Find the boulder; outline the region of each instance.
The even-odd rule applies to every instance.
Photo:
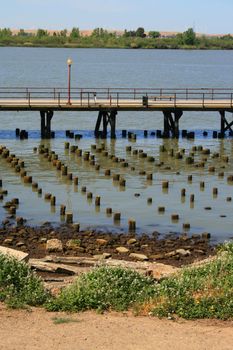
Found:
[[[63,246],[61,240],[55,239],[49,239],[46,244],[46,250],[49,252],[62,252],[63,250]]]
[[[124,247],[120,247],[122,246],[118,247],[117,246],[116,251],[121,254],[125,254],[129,252],[129,249],[128,249]]]
[[[133,258],[140,261],[145,261],[149,260],[147,256],[143,254],[136,253],[132,253],[129,255],[132,259]]]
[[[28,261],[29,255],[29,254],[24,252],[13,249],[6,247],[0,246],[0,254],[4,254],[3,255],[12,257],[19,261]]]

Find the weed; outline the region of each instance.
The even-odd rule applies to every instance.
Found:
[[[47,293],[45,292],[43,284],[39,277],[35,276],[28,266],[23,262],[19,262],[13,258],[4,256],[0,253],[0,301],[4,301],[11,307],[16,307],[14,308],[22,307],[26,305],[34,306],[43,304],[47,298]]]
[[[63,290],[59,296],[55,299],[50,301],[47,305],[47,309],[53,311],[57,311],[61,310],[66,311],[78,311],[90,309],[95,309],[99,311],[110,309],[121,311],[126,310],[135,303],[145,299],[148,296],[152,295],[155,287],[154,282],[151,278],[145,277],[134,271],[119,267],[115,268],[105,267],[101,267],[80,276],[73,285]]]
[[[77,323],[82,321],[70,318],[55,317],[53,318],[52,319],[54,324],[59,325],[57,324],[72,323]]]

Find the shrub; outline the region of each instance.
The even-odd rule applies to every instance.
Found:
[[[161,282],[157,288],[156,295],[151,302],[151,310],[153,315],[166,317],[174,314],[187,319],[202,318],[213,318],[228,319],[233,318],[233,244],[229,243],[222,246],[217,259],[198,268],[186,269],[179,275]]]
[[[100,311],[111,309],[119,311],[126,310],[135,303],[144,300],[154,293],[154,281],[150,278],[141,275],[137,272],[119,267],[114,268],[106,267],[101,267],[80,276],[73,285],[63,290],[58,297],[47,304],[47,309],[51,311],[56,311],[60,310],[65,311],[78,311],[90,309],[96,309]]]
[[[46,293],[42,282],[40,278],[34,275],[34,274],[26,264],[22,262],[18,262],[16,259],[9,257],[0,254],[0,301],[4,301],[12,307],[19,307],[25,305],[29,305],[34,306],[43,304],[47,298],[47,293]]]

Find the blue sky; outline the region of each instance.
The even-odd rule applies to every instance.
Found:
[[[8,0],[1,3],[0,22],[0,28],[6,27],[15,28],[34,29],[38,28],[55,29],[60,29],[78,27],[81,29],[92,29],[98,27],[102,27],[108,29],[135,29],[141,25],[145,30],[174,31],[183,31],[190,27],[194,27],[197,32],[208,33],[233,33],[233,0],[124,0],[17,0]]]

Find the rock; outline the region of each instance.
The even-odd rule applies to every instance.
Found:
[[[191,255],[191,252],[188,250],[183,249],[181,248],[182,249],[177,249],[176,252],[180,255],[185,257]]]
[[[20,247],[25,246],[25,243],[21,241],[17,243],[16,246],[16,247]]]
[[[165,257],[163,253],[158,254],[152,255],[151,254],[150,259],[161,260],[159,259],[164,259],[164,257]]]
[[[13,238],[7,238],[2,242],[7,245],[11,245],[13,242]]]
[[[6,247],[0,246],[0,254],[6,255],[14,258],[19,261],[28,261],[29,254],[24,252],[13,249]]]
[[[210,239],[211,238],[211,234],[207,232],[203,232],[205,233],[202,233],[201,237],[204,239]]]
[[[49,239],[46,244],[46,250],[49,252],[62,252],[63,250],[63,246],[61,240],[55,239]]]
[[[112,255],[109,253],[103,253],[103,257],[104,259],[108,259],[111,258]]]
[[[125,254],[129,252],[129,249],[128,249],[124,247],[118,247],[117,246],[116,251],[121,254]]]
[[[140,261],[145,261],[149,260],[147,256],[143,254],[136,253],[132,253],[129,255],[132,259],[133,258]]]
[[[179,271],[180,271],[180,269],[169,265],[158,263],[156,263],[152,265],[151,264],[147,272],[148,273],[146,274],[151,276],[158,281],[162,279],[167,278],[173,275]]]
[[[76,250],[77,247],[80,247],[80,242],[81,244],[80,240],[76,239],[70,239],[72,240],[69,240],[66,242],[66,246],[67,248],[72,250]]]
[[[47,242],[47,238],[43,237],[41,237],[39,241],[41,243],[46,243]]]
[[[109,242],[105,239],[99,239],[101,238],[97,239],[96,238],[96,243],[99,245],[105,245]]]
[[[176,256],[178,254],[176,250],[172,251],[171,251],[167,253],[165,253],[165,257],[167,258]]]
[[[28,263],[31,267],[39,271],[49,272],[56,273],[66,274],[71,275],[78,274],[80,271],[79,267],[55,263],[45,262],[39,259],[30,259]]]
[[[127,241],[127,245],[132,245],[136,243],[138,241],[134,238],[132,238]]]

